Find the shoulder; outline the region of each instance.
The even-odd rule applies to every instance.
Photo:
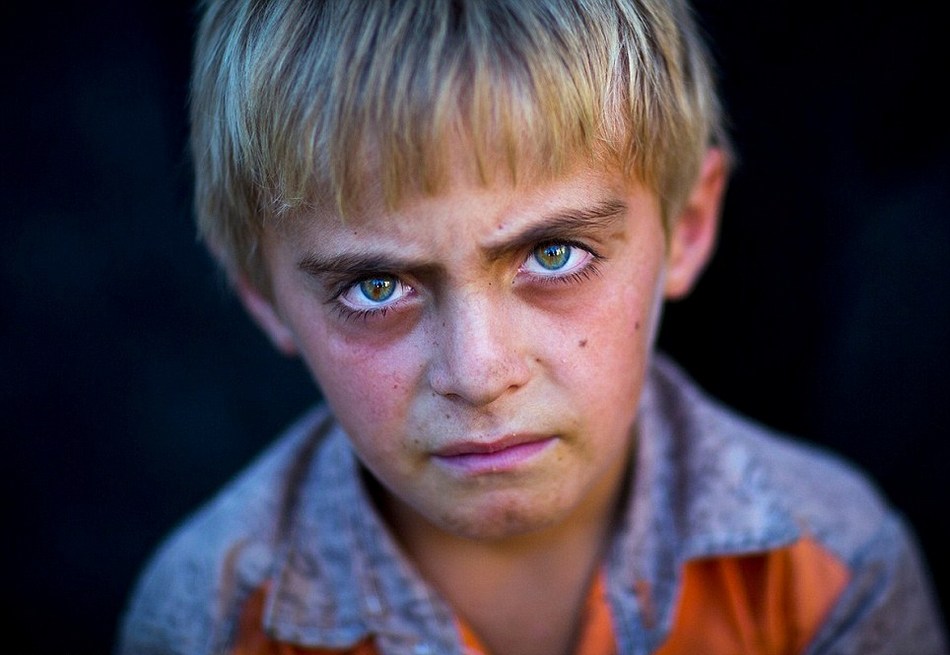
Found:
[[[268,576],[296,500],[296,494],[314,459],[331,420],[327,411],[321,407],[309,412],[293,425],[224,488],[176,528],[158,547],[140,574],[121,624],[118,653],[200,653],[222,636],[213,632],[227,623],[220,620],[234,612],[234,604],[238,603]]]
[[[654,391],[676,433],[680,464],[687,469],[684,477],[693,491],[692,500],[705,505],[701,490],[712,502],[729,503],[719,495],[735,498],[746,510],[785,514],[799,532],[820,542],[842,559],[851,559],[882,530],[900,519],[871,477],[858,466],[825,447],[775,430],[728,407],[702,390],[685,372],[668,359],[660,358],[654,370]]]
[[[655,366],[651,392],[669,428],[686,508],[683,532],[688,549],[699,555],[731,556],[746,553],[788,553],[789,578],[801,584],[788,586],[797,600],[815,594],[834,577],[841,577],[841,584],[808,652],[875,653],[913,652],[945,653],[946,645],[929,578],[912,529],[867,473],[833,451],[772,429],[736,412],[708,395],[671,361],[660,358]]]

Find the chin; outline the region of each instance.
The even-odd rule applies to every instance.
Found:
[[[484,542],[503,541],[531,536],[551,528],[559,523],[559,513],[543,504],[526,506],[522,503],[512,502],[507,503],[493,502],[488,507],[475,508],[471,511],[463,513],[454,512],[443,516],[437,521],[437,525],[443,530],[454,536],[465,539]],[[544,507],[544,511],[539,511],[537,507]]]

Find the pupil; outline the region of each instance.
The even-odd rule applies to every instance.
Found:
[[[569,257],[570,251],[570,247],[564,244],[552,244],[543,246],[536,251],[536,260],[544,267],[551,270],[560,268],[565,265]]]
[[[391,297],[395,289],[393,279],[378,277],[363,280],[360,284],[361,291],[365,297],[375,302],[381,302],[386,300]]]

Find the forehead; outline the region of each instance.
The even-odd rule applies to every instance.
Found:
[[[439,242],[466,242],[487,249],[502,245],[535,226],[568,227],[574,232],[618,224],[607,219],[620,214],[653,215],[658,212],[655,195],[642,185],[606,168],[585,161],[579,162],[566,173],[552,179],[535,176],[515,182],[503,175],[485,183],[469,163],[456,160],[447,172],[447,185],[436,193],[407,193],[395,206],[388,204],[384,192],[378,185],[368,184],[358,203],[344,211],[328,206],[318,207],[302,213],[286,224],[282,234],[299,244],[322,251],[343,250],[367,244],[388,244],[425,249]]]

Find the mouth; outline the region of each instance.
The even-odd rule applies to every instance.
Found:
[[[469,441],[452,444],[435,452],[432,457],[437,463],[457,473],[472,475],[508,472],[526,464],[554,444],[556,437],[551,435],[527,434],[511,434],[499,439],[488,441]]]

